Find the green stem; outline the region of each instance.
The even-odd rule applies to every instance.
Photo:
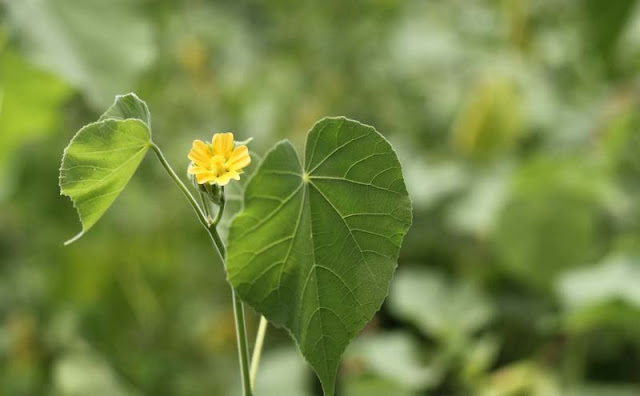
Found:
[[[208,201],[206,196],[205,193],[201,192],[199,194],[203,210],[208,220],[210,221],[211,218],[210,213],[210,209]]]
[[[205,228],[213,242],[216,249],[214,249],[218,255],[219,260],[225,265],[226,250],[223,242],[217,230],[204,213],[193,196],[171,167],[158,146],[152,142],[150,146],[158,157],[161,163],[169,175],[180,189],[190,203],[203,227]],[[232,299],[233,301],[237,340],[244,396],[252,396],[252,392],[249,369],[248,346],[246,333],[244,311],[242,302],[237,296],[234,289],[232,287]]]
[[[251,368],[250,372],[251,386],[253,390],[255,387],[255,383],[257,371],[260,362],[261,354],[268,325],[268,322],[264,316],[261,316],[260,320],[252,357],[251,362]]]
[[[208,220],[206,216],[202,210],[193,196],[184,184],[179,178],[166,159],[160,149],[155,143],[151,142],[150,145],[151,149],[155,152],[161,163],[169,175],[180,189],[187,199],[196,213],[197,216],[200,222],[204,227],[208,229]]]
[[[212,222],[212,225],[217,226],[220,221],[222,217],[223,212],[225,208],[226,200],[224,196],[224,187],[222,187],[221,200],[218,211],[216,215],[216,216]]]
[[[238,297],[234,290],[232,290],[232,297],[234,309],[234,316],[236,323],[236,333],[237,343],[240,365],[242,376],[243,390],[245,396],[251,396],[253,391],[251,383],[249,368],[248,342],[245,324],[245,319],[243,303]]]
[[[243,386],[244,396],[252,396],[252,389],[249,368],[249,359],[247,335],[246,331],[244,310],[242,301],[238,298],[234,289],[232,287],[232,296],[234,311],[234,316],[236,324],[236,335]],[[212,238],[218,249],[223,259],[226,257],[226,251],[221,238],[215,226],[211,225],[208,229]],[[221,206],[220,210],[224,209]]]

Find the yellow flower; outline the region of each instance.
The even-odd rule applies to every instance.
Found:
[[[233,133],[228,132],[226,133],[217,133],[213,135],[211,145],[199,140],[194,140],[192,149],[187,156],[192,162],[188,169],[188,174],[194,175],[198,184],[217,184],[224,187],[231,179],[239,180],[242,169],[250,164],[251,160],[249,155],[247,146],[241,145],[234,148],[234,138]]]

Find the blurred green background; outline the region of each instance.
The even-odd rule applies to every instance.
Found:
[[[185,170],[192,139],[209,139],[213,132],[233,130],[240,140],[254,136],[253,149],[260,153],[285,136],[301,147],[308,129],[324,115],[344,115],[372,125],[390,139],[400,156],[414,205],[414,226],[405,240],[390,297],[375,318],[347,350],[339,375],[339,396],[428,395],[640,395],[640,2],[632,0],[409,1],[393,0],[346,1],[48,0],[0,0],[0,395],[189,395],[239,395],[238,373],[230,295],[223,272],[189,206],[152,156],[147,157],[133,180],[99,224],[81,240],[64,249],[62,243],[81,229],[71,202],[58,194],[57,177],[62,151],[79,127],[98,118],[118,93],[137,92],[151,107],[154,138],[177,169]],[[319,384],[285,332],[270,327],[257,387],[257,396],[320,395]],[[250,334],[255,334],[256,316],[249,310]]]

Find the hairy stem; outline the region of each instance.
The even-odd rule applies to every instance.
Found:
[[[261,354],[268,325],[268,322],[264,316],[261,316],[260,319],[259,326],[254,347],[253,353],[251,361],[251,368],[250,372],[251,386],[253,390],[255,387],[255,382],[258,368],[261,356]]]
[[[214,224],[209,222],[207,215],[202,210],[193,196],[184,184],[179,178],[166,159],[158,146],[152,142],[150,146],[171,178],[172,178],[189,202],[194,210],[200,222],[206,230],[214,244],[215,250],[218,255],[219,260],[225,265],[226,250],[223,242]],[[242,301],[238,297],[232,287],[232,298],[233,302],[240,367],[242,375],[243,393],[244,396],[252,396],[252,392],[249,368],[249,364],[248,345],[245,324],[244,310]],[[223,206],[221,206],[217,217],[222,215]]]

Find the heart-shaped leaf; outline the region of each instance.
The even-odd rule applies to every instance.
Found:
[[[82,231],[64,244],[69,244],[79,238],[94,225],[110,206],[124,188],[136,170],[151,145],[151,135],[149,125],[149,112],[146,104],[134,94],[118,96],[113,106],[96,122],[85,126],[75,135],[65,150],[60,171],[60,181],[61,194],[69,196],[77,209],[82,225]]]
[[[287,328],[321,380],[326,395],[333,395],[336,374],[341,355],[349,342],[366,324],[380,307],[388,292],[402,240],[411,225],[411,204],[405,186],[398,158],[389,143],[373,128],[345,118],[326,118],[316,124],[307,137],[304,167],[300,162],[296,151],[288,141],[281,142],[268,153],[245,189],[244,209],[233,221],[229,237],[227,270],[229,280],[243,300],[278,326]]]

